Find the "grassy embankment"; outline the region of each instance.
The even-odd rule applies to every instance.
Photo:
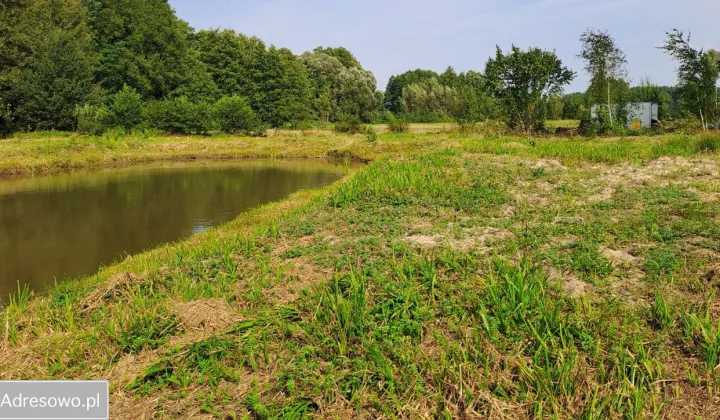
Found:
[[[343,182],[249,212],[228,225],[126,260],[89,278],[56,286],[44,297],[15,296],[7,309],[0,372],[1,378],[109,379],[114,417],[286,417],[415,416],[512,418],[542,416],[599,418],[656,416],[717,418],[720,411],[720,303],[714,294],[720,283],[720,140],[716,137],[671,137],[594,140],[470,138],[442,135],[383,136],[378,144],[369,144],[362,136],[252,139],[180,139],[116,140],[110,147],[99,140],[25,140],[0,146],[0,168],[28,173],[28,168],[54,169],[57,162],[101,164],[162,157],[217,156],[298,156],[349,155],[376,160]]]

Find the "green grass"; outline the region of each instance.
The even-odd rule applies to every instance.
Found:
[[[550,129],[561,128],[575,129],[578,128],[580,121],[578,120],[552,120],[546,122],[546,128]]]
[[[246,139],[223,138],[119,139],[114,146],[87,139],[23,140],[0,145],[40,167],[53,168],[53,147],[62,155],[71,141],[81,142],[78,166],[94,155],[101,164],[117,160],[183,157],[195,153],[253,156],[289,148],[283,156],[356,156],[374,161],[333,186],[300,193],[242,215],[229,224],[130,258],[87,278],[57,285],[44,296],[32,296],[21,288],[5,311],[7,324],[0,371],[5,379],[110,379],[112,411],[128,416],[263,418],[435,417],[588,418],[711,417],[718,409],[720,347],[715,270],[720,246],[717,153],[706,146],[706,137],[666,137],[582,140],[497,138],[448,134],[382,135],[374,144],[359,136]]]
[[[666,156],[679,156],[713,155],[719,152],[720,135],[675,135],[600,139],[566,138],[541,138],[535,139],[491,136],[480,134],[463,134],[455,127],[437,132],[420,132],[412,134],[381,134],[378,141],[371,142],[363,135],[350,136],[309,132],[284,132],[267,138],[219,136],[209,137],[154,137],[149,135],[105,136],[98,137],[49,132],[42,135],[20,135],[0,142],[0,176],[40,174],[82,168],[116,166],[153,161],[206,158],[211,159],[269,158],[316,158],[374,160],[384,156],[397,156],[416,151],[449,148],[459,151],[557,159],[567,165],[581,165],[588,161],[597,163],[644,162]]]

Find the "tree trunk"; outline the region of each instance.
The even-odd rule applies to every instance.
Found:
[[[704,131],[707,131],[707,125],[701,108],[699,111],[701,123]]]
[[[607,83],[607,87],[608,107],[608,113],[611,125],[612,124],[614,124],[613,117],[611,101],[611,99],[610,80],[608,79]]]

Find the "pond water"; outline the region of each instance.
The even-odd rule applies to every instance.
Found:
[[[233,219],[242,212],[262,204],[282,199],[295,191],[322,186],[338,180],[346,173],[346,168],[326,162],[310,161],[245,161],[241,162],[191,162],[152,164],[142,166],[78,172],[30,178],[0,179],[0,300],[5,300],[9,293],[26,284],[34,291],[40,292],[49,284],[66,279],[94,273],[102,266],[166,242],[182,239]]]

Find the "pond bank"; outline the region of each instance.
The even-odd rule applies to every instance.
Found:
[[[572,141],[399,136],[372,145],[360,138],[346,146],[359,156],[374,156],[373,163],[331,186],[304,192],[248,212],[232,222],[180,242],[137,255],[82,280],[57,287],[41,298],[19,297],[4,310],[7,321],[0,360],[2,379],[110,379],[112,414],[132,417],[274,417],[311,415],[322,417],[488,417],[492,418],[685,416],[716,417],[720,410],[716,367],[720,352],[717,301],[707,285],[718,284],[716,261],[720,260],[720,155],[698,148],[699,139],[679,137]]]

